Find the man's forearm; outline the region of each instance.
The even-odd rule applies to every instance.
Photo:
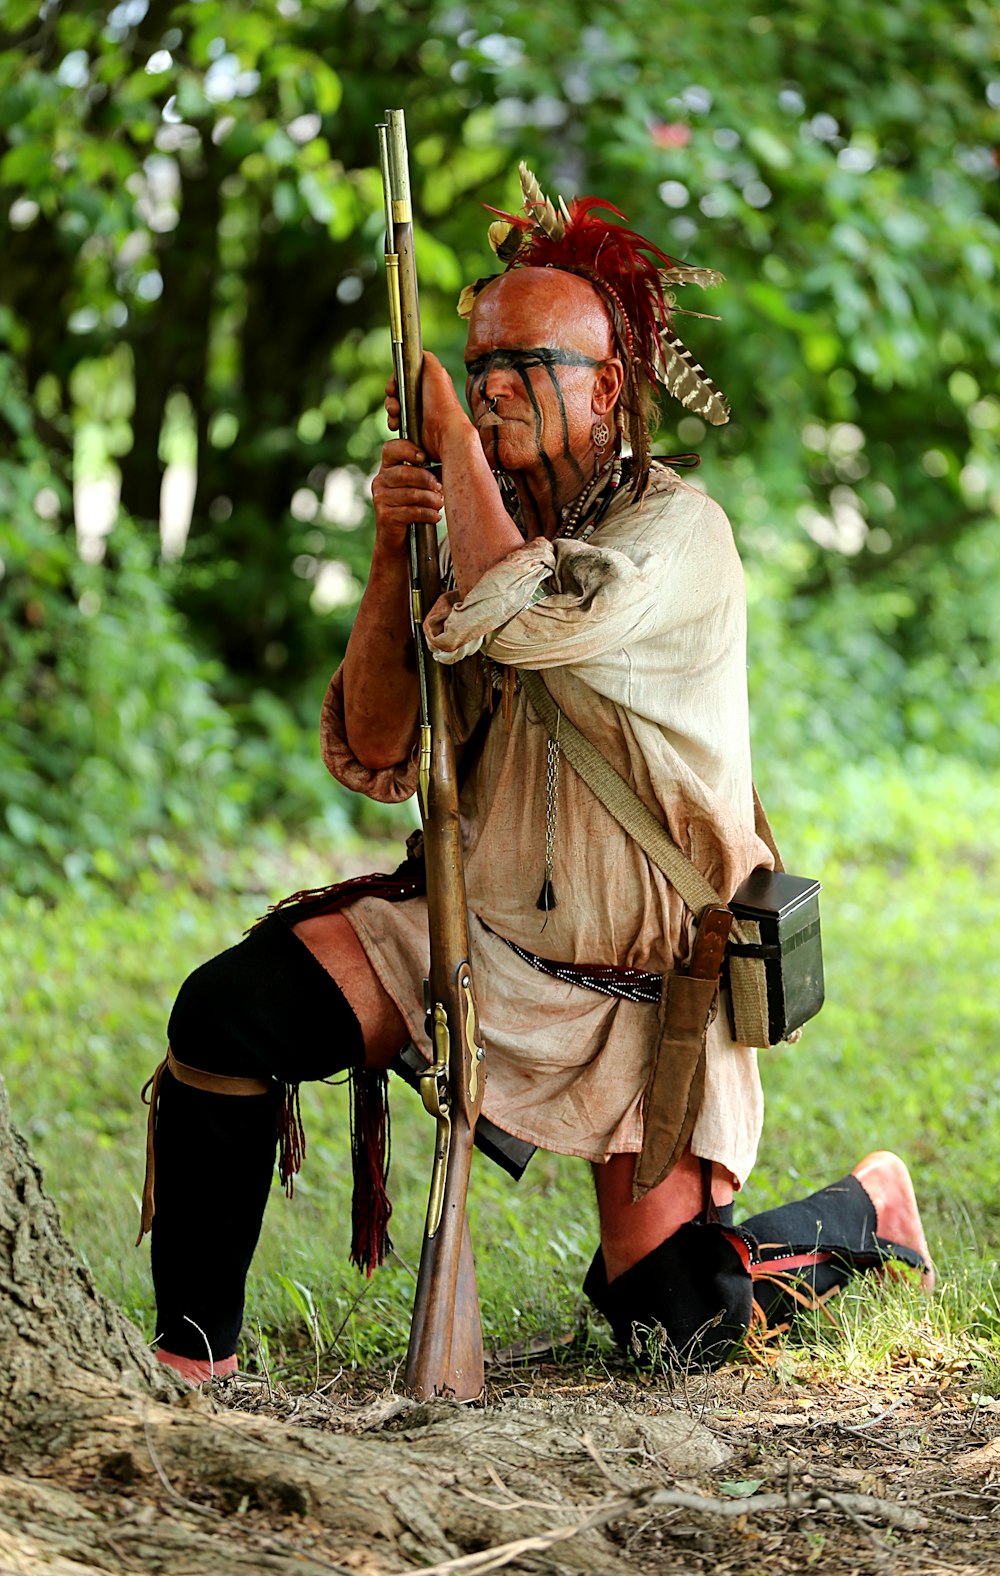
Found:
[[[348,742],[360,762],[373,770],[394,765],[407,756],[417,735],[419,709],[419,690],[409,606],[410,585],[407,547],[389,548],[376,541],[368,582],[349,640],[344,662],[345,722]]]
[[[373,770],[397,764],[407,756],[416,738],[419,719],[419,688],[410,613],[409,559],[405,538],[395,541],[377,536],[368,583],[351,634],[344,660],[345,721],[348,741],[359,762]],[[522,536],[505,510],[475,427],[464,417],[448,429],[440,449],[450,545],[459,594],[466,596],[485,572],[522,544]]]
[[[522,544],[522,536],[505,509],[495,480],[484,455],[480,438],[474,426],[466,420],[449,428],[442,446],[442,473],[449,540],[458,591],[464,597],[469,593],[484,573]]]

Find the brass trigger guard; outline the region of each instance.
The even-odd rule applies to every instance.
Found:
[[[450,1103],[447,1074],[440,1073],[434,1065],[418,1074],[420,1094],[425,1108],[431,1116],[438,1120],[450,1117]]]
[[[440,1003],[435,1003],[432,1015],[432,1029],[434,1052],[434,1061],[418,1075],[420,1094],[426,1110],[439,1121],[450,1118],[450,1098],[449,1083],[450,1061],[450,1035],[445,1007]]]

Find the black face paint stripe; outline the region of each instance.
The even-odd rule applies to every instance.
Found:
[[[555,371],[556,367],[600,368],[606,365],[606,360],[593,358],[574,350],[539,346],[494,350],[466,361],[468,387],[483,404],[490,405],[487,387],[490,372],[495,369],[511,371],[518,375],[533,412],[536,446],[549,488],[552,512],[559,513],[559,485],[552,460],[543,447],[543,425],[541,409],[530,379],[530,373],[539,368],[545,369],[559,407],[563,441],[563,458],[572,468],[581,484],[586,480],[582,469],[570,449],[568,421],[564,397]],[[540,528],[544,523],[539,502],[522,472],[518,485]],[[492,429],[494,467],[500,471],[499,448],[499,426]]]
[[[478,366],[470,365],[468,369],[469,375],[468,381],[470,387],[481,402],[485,404],[489,403],[486,388],[490,368],[488,364],[482,369]],[[498,472],[501,468],[499,453],[499,428],[495,427],[491,429],[491,440],[493,452],[493,469]]]
[[[522,369],[517,370],[534,414],[535,438],[539,455],[549,486],[552,510],[557,514],[559,507],[558,481],[552,461],[544,449],[542,438],[542,418],[541,409],[530,380]]]
[[[550,381],[559,407],[563,436],[563,457],[569,463],[576,474],[578,480],[582,485],[585,480],[583,471],[570,449],[570,442],[567,415],[563,394],[553,367],[546,364],[545,369]]]
[[[590,358],[582,353],[567,349],[544,347],[526,347],[504,350],[498,349],[465,362],[470,377],[479,378],[481,374],[484,380],[493,367],[521,372],[532,367],[543,366],[547,368],[562,366],[597,368],[606,365],[606,360]]]
[[[551,464],[542,450],[539,410],[527,374],[538,367],[544,368],[553,389],[559,408],[563,437],[563,457],[572,468],[581,485],[587,478],[571,451],[565,402],[554,368],[560,366],[600,367],[606,364],[575,351],[537,347],[524,350],[495,351],[486,356],[474,359],[466,365],[470,381],[476,379],[476,394],[485,405],[489,403],[486,387],[490,371],[495,368],[514,371],[520,376],[535,414],[536,424],[536,440],[547,472],[551,471]],[[550,484],[554,485],[553,477],[549,475]]]

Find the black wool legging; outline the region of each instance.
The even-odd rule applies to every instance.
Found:
[[[157,1307],[156,1333],[163,1350],[194,1358],[221,1360],[235,1351],[243,1316],[245,1281],[259,1233],[274,1168],[281,1084],[327,1078],[363,1062],[364,1046],[360,1024],[340,988],[280,915],[270,915],[241,942],[196,969],[182,985],[169,1020],[168,1037],[176,1060],[198,1069],[231,1077],[274,1078],[271,1093],[239,1096],[203,1091],[181,1083],[166,1070],[161,1079],[155,1131],[155,1210],[151,1231],[151,1263]]]

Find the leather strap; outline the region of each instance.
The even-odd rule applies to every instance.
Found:
[[[203,1091],[240,1096],[258,1096],[269,1093],[274,1084],[272,1079],[235,1077],[206,1072],[179,1061],[168,1046],[165,1059],[158,1065],[141,1091],[141,1100],[149,1106],[147,1123],[145,1157],[145,1172],[142,1192],[140,1230],[135,1244],[139,1246],[151,1227],[155,1211],[155,1155],[154,1140],[157,1106],[163,1073],[168,1070],[177,1081]]]
[[[728,906],[700,870],[684,855],[639,797],[595,746],[579,731],[557,704],[537,671],[519,668],[522,687],[550,737],[559,744],[562,753],[606,809],[669,880],[690,910],[698,917],[709,906]],[[752,1023],[761,1030],[750,1043],[767,1044],[767,1012],[762,969],[747,966],[751,958],[730,958],[730,991],[736,1023]],[[754,921],[733,922],[732,937],[742,944],[759,944],[759,927]],[[755,823],[758,835],[778,858],[773,838],[755,789]]]
[[[639,845],[675,888],[692,912],[699,916],[706,906],[726,906],[725,901],[702,873],[681,851],[652,813],[604,756],[574,725],[561,710],[537,672],[520,669],[522,686],[553,741],[558,723],[558,742],[562,753],[612,816]],[[733,924],[735,939],[744,940],[740,926]]]
[[[268,1093],[273,1086],[273,1080],[265,1078],[230,1076],[208,1072],[180,1062],[168,1046],[165,1062],[166,1067],[178,1082],[203,1091],[238,1096],[255,1096]]]

